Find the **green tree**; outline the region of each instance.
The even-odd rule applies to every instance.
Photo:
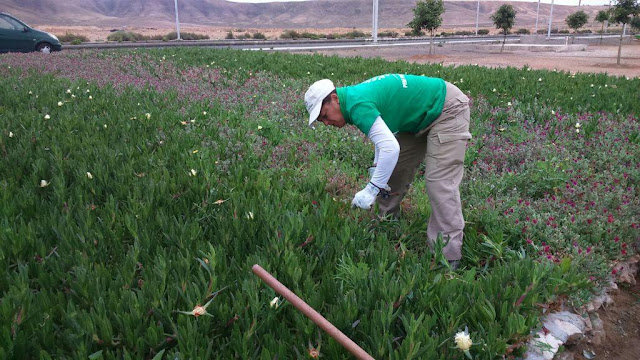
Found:
[[[607,22],[608,21],[610,16],[609,12],[604,10],[600,10],[597,14],[595,18],[595,22],[600,22],[602,25],[600,43],[601,45],[603,37],[605,22]]]
[[[413,10],[414,14],[414,19],[407,25],[412,28],[414,33],[419,34],[423,29],[429,31],[431,36],[429,54],[431,54],[433,42],[434,32],[442,23],[442,15],[445,10],[443,0],[421,0],[417,2],[416,6]]]
[[[569,15],[565,20],[566,24],[573,30],[572,43],[574,42],[575,35],[579,28],[585,25],[588,21],[588,15],[583,11],[581,10],[576,12]]]
[[[636,16],[631,19],[630,25],[634,31],[639,32],[640,32],[640,16]]]
[[[506,36],[515,23],[516,12],[512,5],[505,4],[500,7],[491,17],[497,29],[502,29],[504,35],[501,49],[501,53],[503,51],[506,40]]]
[[[631,22],[632,18],[637,16],[640,12],[640,5],[638,4],[638,0],[617,0],[617,3],[615,4],[612,12],[611,21],[623,25],[623,28]],[[621,59],[621,53],[623,37],[624,30],[620,37],[619,46],[617,58],[617,63],[619,66]]]

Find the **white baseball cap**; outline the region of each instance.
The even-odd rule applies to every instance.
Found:
[[[328,79],[324,79],[314,82],[305,93],[305,104],[306,108],[309,113],[309,125],[316,121],[320,113],[323,101],[331,92],[335,90],[335,87],[332,81]]]

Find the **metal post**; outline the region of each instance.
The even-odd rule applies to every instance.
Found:
[[[552,20],[553,14],[553,10],[554,0],[552,0],[551,5],[550,13],[549,17],[548,32],[547,38],[550,38],[551,32]]]
[[[180,29],[179,19],[178,10],[178,0],[174,0],[175,6],[175,14],[176,24],[177,40],[181,40]]]
[[[372,30],[373,42],[377,44],[378,36],[378,0],[373,0],[373,13],[372,26]]]
[[[537,10],[536,15],[536,19],[535,30],[534,34],[536,34],[537,36],[538,26],[539,15],[540,7],[540,0],[538,0]]]
[[[479,18],[480,0],[478,0],[477,3],[476,20],[475,34],[476,36],[478,35],[479,19]]]

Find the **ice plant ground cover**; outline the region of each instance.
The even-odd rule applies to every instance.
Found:
[[[471,66],[453,68],[366,59],[194,49],[0,55],[0,354],[0,358],[197,358],[286,359],[314,353],[331,360],[350,356],[284,300],[273,302],[277,295],[251,274],[251,266],[258,262],[371,354],[378,359],[462,359],[466,355],[456,346],[455,335],[468,329],[473,359],[494,359],[519,355],[544,308],[563,301],[580,306],[617,268],[616,262],[638,252],[640,232],[640,168],[639,79],[516,69],[494,70]],[[370,213],[349,209],[350,197],[365,184],[373,147],[356,131],[306,127],[302,93],[312,81],[328,76],[341,85],[351,84],[388,71],[439,76],[455,83],[473,98],[472,125],[462,195],[467,223],[462,268],[454,273],[447,270],[440,252],[430,253],[425,245],[426,221],[430,211],[422,182],[416,182],[403,206],[403,215],[398,221],[380,221]]]

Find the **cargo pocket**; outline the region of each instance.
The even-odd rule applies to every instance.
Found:
[[[436,181],[446,179],[454,179],[459,177],[462,172],[467,143],[471,138],[470,132],[461,132],[459,133],[439,133],[430,138],[430,142],[426,162],[426,170],[425,175],[427,181]]]
[[[462,140],[470,140],[472,137],[471,133],[467,132],[463,133],[441,133],[437,134],[438,139],[440,143],[441,144],[445,144],[453,141]]]

